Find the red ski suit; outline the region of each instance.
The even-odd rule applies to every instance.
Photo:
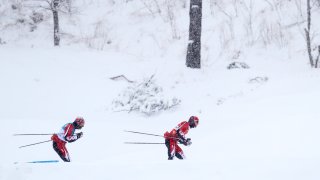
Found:
[[[53,149],[55,150],[62,160],[66,162],[70,162],[70,157],[65,145],[66,145],[67,142],[73,142],[77,140],[78,138],[77,134],[74,134],[75,130],[75,125],[72,123],[66,123],[62,128],[59,133],[53,135],[51,138],[53,141]]]
[[[167,131],[164,135],[165,139],[165,143],[168,149],[168,159],[170,160],[174,158],[174,156],[175,156],[180,159],[184,159],[185,157],[181,148],[179,147],[178,142],[178,141],[182,143],[186,142],[186,140],[185,136],[188,132],[190,127],[188,122],[186,121],[182,121],[184,122],[179,123],[176,127],[169,132]]]

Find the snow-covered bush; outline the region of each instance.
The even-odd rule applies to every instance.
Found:
[[[30,27],[30,31],[32,32],[36,29],[38,24],[42,22],[44,20],[44,16],[43,14],[39,12],[33,11],[31,15],[29,16],[32,21],[29,23]]]
[[[43,14],[39,12],[33,11],[31,15],[30,16],[31,21],[32,20],[34,24],[37,24],[43,21],[44,19],[44,15]]]
[[[111,27],[108,27],[107,23],[101,20],[100,20],[93,24],[94,29],[90,32],[89,32],[83,37],[82,38],[87,46],[90,48],[98,50],[104,50],[106,46],[112,43],[112,41],[109,34],[110,28]]]
[[[246,63],[242,62],[232,62],[232,63],[228,65],[227,69],[249,69],[250,68]]]
[[[122,92],[119,95],[117,99],[112,102],[113,110],[117,112],[122,111],[126,111],[130,112],[135,111],[143,113],[147,115],[151,115],[157,112],[167,110],[171,108],[180,104],[182,101],[174,97],[167,97],[162,88],[156,84],[153,76],[150,78],[145,80],[141,83],[135,83],[128,87]]]

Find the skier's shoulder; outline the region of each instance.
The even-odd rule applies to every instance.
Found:
[[[177,125],[175,129],[177,130],[182,129],[188,128],[189,126],[188,122],[187,121],[183,121]]]
[[[185,127],[189,125],[187,121],[183,121],[177,126],[184,127]]]
[[[75,127],[73,123],[68,123],[64,125],[63,128],[65,132],[71,132],[69,131],[73,132],[75,129]]]

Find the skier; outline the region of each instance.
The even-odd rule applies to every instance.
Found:
[[[67,142],[71,143],[77,140],[83,136],[83,134],[82,132],[78,133],[75,133],[75,130],[84,127],[85,122],[83,118],[82,117],[78,117],[73,121],[75,122],[65,124],[62,128],[59,133],[53,135],[51,138],[53,142],[53,148],[63,161],[68,162],[70,162],[70,157],[65,145],[66,145]]]
[[[165,144],[168,150],[168,160],[173,160],[174,157],[177,157],[179,159],[185,159],[184,153],[183,152],[181,148],[179,147],[178,142],[186,146],[190,146],[192,144],[191,139],[192,138],[186,138],[185,136],[188,132],[190,127],[191,128],[196,128],[199,122],[199,118],[195,116],[191,116],[188,121],[184,121],[180,123],[170,132],[166,131],[164,135],[165,139]]]

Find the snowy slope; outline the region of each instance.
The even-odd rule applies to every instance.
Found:
[[[280,60],[276,66],[266,58],[265,64],[251,60],[251,69],[243,70],[227,70],[225,65],[219,65],[219,71],[213,72],[200,70],[196,71],[180,68],[181,64],[170,63],[160,66],[151,63],[141,62],[133,57],[110,52],[80,52],[76,49],[17,49],[5,48],[0,50],[6,59],[1,61],[1,120],[2,124],[1,133],[6,145],[1,148],[1,179],[54,179],[58,178],[97,179],[161,179],[165,178],[204,179],[319,179],[319,154],[320,146],[317,142],[319,122],[319,116],[317,104],[319,100],[318,92],[320,87],[316,85],[319,80],[319,73],[308,69],[307,65]],[[182,105],[173,110],[149,117],[135,113],[114,113],[109,108],[112,100],[121,90],[127,86],[126,82],[113,81],[108,78],[114,75],[123,74],[133,79],[137,80],[156,71],[156,77],[163,86],[182,99]],[[37,160],[59,159],[53,150],[50,143],[19,149],[18,146],[48,139],[48,137],[13,137],[12,133],[41,133],[56,132],[61,125],[72,120],[77,115],[83,115],[87,121],[83,139],[67,145],[73,162],[68,164],[61,162],[57,164],[26,164],[21,162]],[[124,129],[161,134],[172,128],[179,122],[194,114],[199,116],[201,121],[199,127],[190,131],[189,136],[194,140],[192,146],[183,148],[188,159],[184,161],[176,161],[170,162],[166,160],[166,147],[159,145],[124,145],[124,141],[162,142],[162,138],[124,133]],[[269,78],[267,82],[249,83],[250,78],[263,75]],[[286,73],[278,66],[286,66]]]

